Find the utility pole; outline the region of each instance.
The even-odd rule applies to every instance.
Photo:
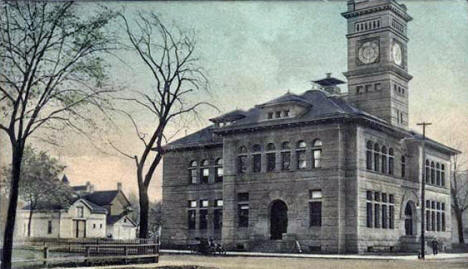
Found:
[[[426,157],[425,150],[425,143],[426,135],[425,137],[426,126],[428,126],[432,124],[432,123],[427,122],[423,122],[421,123],[417,123],[418,126],[422,126],[423,130],[422,149],[422,170],[421,191],[421,250],[420,248],[421,255],[421,259],[425,259],[425,179],[426,181],[425,164]]]

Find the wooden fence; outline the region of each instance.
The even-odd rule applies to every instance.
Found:
[[[45,266],[51,265],[70,264],[82,264],[87,265],[113,263],[157,263],[159,259],[159,244],[157,240],[147,239],[134,240],[130,241],[114,240],[113,241],[107,240],[59,240],[52,242],[43,242],[35,241],[30,244],[31,249],[42,251],[42,258],[30,260],[17,260],[13,262],[17,264],[39,263]],[[54,252],[67,254],[67,256],[56,256],[52,255]],[[73,253],[73,257],[68,255]]]

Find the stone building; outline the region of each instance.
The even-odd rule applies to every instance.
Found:
[[[408,129],[408,83],[412,78],[407,69],[407,24],[411,19],[405,6],[391,0],[347,1],[348,10],[341,14],[348,22],[348,48],[347,95],[341,92],[340,85],[344,83],[328,74],[324,79],[316,80],[314,88],[299,95],[289,93],[245,111],[236,110],[212,119],[213,125],[178,140],[166,146],[163,171],[162,242],[166,247],[185,246],[195,242],[198,237],[211,238],[220,241],[229,249],[245,249],[255,251],[296,251],[336,253],[360,253],[370,251],[404,251],[418,249],[421,230],[420,190],[422,179],[426,182],[426,234],[429,241],[435,238],[447,247],[451,238],[450,179],[451,156],[460,152],[430,139],[426,140],[425,155],[422,149],[422,135]]]

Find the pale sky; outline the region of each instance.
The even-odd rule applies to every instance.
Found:
[[[335,77],[345,80],[342,73],[346,71],[346,20],[339,14],[346,10],[346,1],[338,1],[210,2],[182,2],[105,2],[107,6],[118,9],[124,7],[130,20],[137,10],[150,10],[158,13],[167,25],[174,24],[184,29],[194,29],[197,34],[197,51],[201,59],[200,63],[207,71],[211,89],[210,94],[203,94],[198,98],[211,102],[225,112],[238,108],[246,109],[290,91],[296,93],[301,93],[309,89],[311,80],[323,78],[326,72],[332,72]],[[407,5],[409,14],[414,18],[408,25],[408,59],[409,73],[414,76],[409,85],[410,128],[419,131],[416,122],[427,121],[434,123],[426,130],[430,137],[468,153],[468,0],[448,1],[399,1]],[[86,138],[64,133],[59,135],[63,146],[57,147],[36,143],[35,147],[47,150],[67,165],[66,173],[73,185],[91,181],[99,189],[115,188],[116,182],[122,182],[126,191],[136,191],[135,164],[128,159],[109,149],[107,154],[97,151]],[[137,89],[147,89],[152,85],[151,77],[138,58],[131,54],[121,52],[120,56],[129,66],[123,66],[117,61],[111,61],[110,73],[115,84]],[[105,140],[110,139],[122,149],[135,154],[142,150],[129,123],[108,130]],[[209,124],[208,119],[219,114],[213,109],[204,109],[202,115],[202,120],[193,124],[186,132],[191,133]],[[150,196],[154,199],[160,199],[161,172],[159,168],[150,186]],[[8,142],[2,135],[0,158],[2,166],[9,162]],[[150,131],[154,124],[146,114],[140,114],[141,127]],[[94,8],[94,4],[83,2],[81,6],[85,9]],[[114,29],[121,29],[117,24]]]

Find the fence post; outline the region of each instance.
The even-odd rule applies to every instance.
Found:
[[[43,249],[43,259],[44,257],[43,265],[45,266],[49,265],[48,264],[47,260],[49,255],[48,254],[49,250],[47,246],[45,245]]]
[[[124,247],[124,254],[126,258],[128,255],[128,248],[126,244]],[[126,265],[128,261],[125,257],[124,262]]]
[[[89,246],[87,246],[85,247],[86,251],[85,257],[87,258],[91,256],[91,250]],[[85,259],[85,263],[89,265],[90,263],[89,264],[89,259]]]

